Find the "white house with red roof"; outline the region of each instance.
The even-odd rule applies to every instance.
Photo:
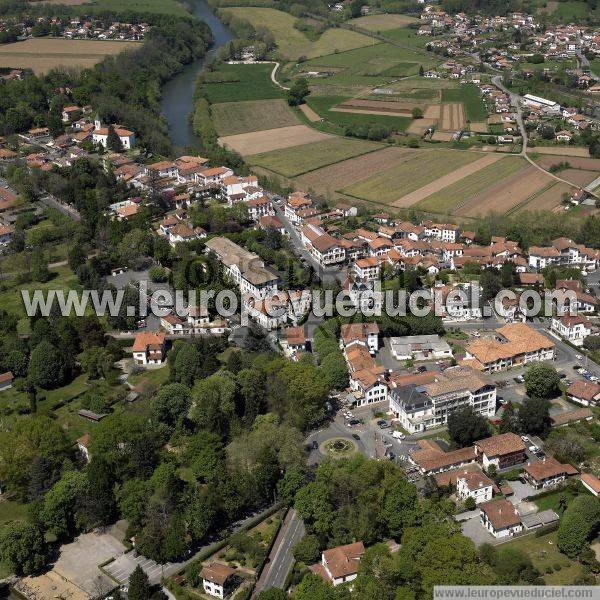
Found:
[[[132,349],[133,357],[135,364],[140,365],[158,365],[164,362],[166,354],[166,334],[162,332],[143,332],[136,335]]]
[[[591,334],[592,323],[588,318],[582,315],[565,315],[561,316],[555,316],[552,318],[551,329],[561,337],[576,346],[582,346],[585,338]]]
[[[133,147],[136,138],[134,132],[122,126],[122,125],[115,124],[111,126],[119,139],[124,149],[129,150]],[[94,129],[92,133],[92,138],[94,143],[99,144],[106,148],[110,129],[110,127],[103,126],[101,120],[97,117],[94,124]]]
[[[326,582],[331,583],[334,587],[354,580],[357,577],[360,561],[365,551],[364,546],[362,542],[356,542],[326,550],[322,554],[321,563],[310,567],[313,572],[321,576]]]

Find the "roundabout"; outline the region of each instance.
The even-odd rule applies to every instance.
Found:
[[[346,438],[332,438],[322,443],[320,447],[320,451],[323,455],[335,458],[345,458],[350,456],[357,451],[357,446],[353,440]]]

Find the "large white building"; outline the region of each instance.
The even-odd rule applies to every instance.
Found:
[[[389,407],[404,428],[411,433],[417,433],[428,429],[445,425],[451,412],[469,405],[479,414],[486,417],[494,416],[496,408],[496,387],[488,382],[472,368],[454,367],[443,372],[432,374],[433,380],[428,383],[417,385],[413,384],[393,386],[389,393],[390,403]]]

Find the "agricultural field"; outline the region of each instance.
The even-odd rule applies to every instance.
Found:
[[[336,137],[331,139],[314,143],[301,145],[277,151],[249,156],[246,161],[251,165],[256,165],[264,168],[286,177],[294,177],[325,166],[344,161],[348,159],[381,149],[383,145],[365,140],[350,140]]]
[[[492,186],[519,171],[525,169],[527,164],[524,159],[517,157],[503,157],[497,154],[490,154],[487,158],[489,163],[481,167],[471,174],[446,186],[426,197],[418,203],[417,207],[428,212],[439,213],[450,213],[461,204],[480,194]],[[469,166],[476,166],[482,162],[478,161]]]
[[[548,188],[537,194],[527,202],[517,208],[513,213],[517,214],[524,211],[543,210],[553,210],[560,205],[563,195],[570,192],[572,188],[570,185],[563,183],[557,181]]]
[[[472,217],[484,216],[492,212],[503,213],[518,209],[521,205],[529,200],[535,195],[540,194],[556,181],[535,167],[531,166],[520,171],[489,187],[483,192],[473,197],[457,208],[453,213],[459,216]]]
[[[429,41],[428,36],[419,36],[414,29],[408,28],[406,26],[398,28],[392,29],[381,32],[383,36],[408,47],[418,49],[424,49]]]
[[[341,127],[348,125],[357,125],[378,124],[393,128],[398,131],[402,131],[406,129],[412,120],[410,117],[387,114],[370,114],[362,112],[349,112],[332,110],[340,104],[351,99],[340,96],[314,96],[312,95],[307,98],[307,103],[309,107],[327,121]]]
[[[314,81],[317,86],[337,86],[341,85],[360,86],[372,86],[384,84],[391,78],[400,77],[418,74],[421,64],[425,69],[435,65],[440,62],[436,55],[418,49],[402,48],[386,43],[377,43],[369,46],[319,57],[304,63],[301,68],[305,70],[327,71],[334,72],[331,76]]]
[[[327,55],[336,52],[342,52],[370,44],[371,38],[361,34],[340,28],[328,29],[315,41],[311,41],[305,34],[294,27],[295,17],[287,13],[271,8],[247,7],[239,8],[223,8],[222,11],[249,22],[255,27],[265,27],[271,31],[277,44],[277,53],[287,60],[295,61],[302,57],[310,58]]]
[[[474,153],[440,150],[418,152],[404,162],[354,185],[349,186],[342,189],[343,193],[356,198],[383,204],[394,205],[396,201],[442,176],[479,159],[481,155]]]
[[[371,31],[380,32],[384,32],[398,28],[404,27],[410,24],[420,22],[416,18],[405,15],[397,14],[377,14],[375,15],[370,15],[350,20],[348,24],[352,25]]]
[[[372,152],[315,170],[296,177],[293,181],[299,189],[313,189],[318,194],[340,198],[344,197],[339,191],[344,187],[356,184],[376,174],[384,171],[404,160],[408,160],[420,152],[406,148],[391,146],[378,151]]]
[[[277,100],[264,100],[221,103],[210,105],[211,118],[219,135],[224,136],[296,125],[300,123],[285,101]]]
[[[96,13],[110,11],[116,12],[121,11],[131,11],[141,13],[147,12],[180,16],[189,16],[190,13],[186,10],[185,5],[177,0],[93,0],[91,10]],[[50,0],[56,4],[63,4],[72,5],[85,3],[77,0]]]
[[[139,47],[140,42],[84,40],[73,40],[53,38],[34,38],[10,44],[0,44],[0,67],[27,68],[31,69],[37,74],[44,74],[56,67],[70,67],[89,68],[102,60],[108,55],[114,55],[128,49]]]
[[[284,91],[273,83],[270,76],[273,69],[273,64],[221,64],[218,69],[210,74],[211,81],[204,82],[200,87],[201,93],[213,104],[244,101],[280,98],[284,97]]]
[[[443,89],[442,94],[442,102],[447,102],[451,103],[462,102],[464,106],[466,117],[468,121],[483,121],[487,118],[488,114],[477,87],[471,84],[464,84],[459,87],[452,89]]]
[[[466,123],[464,106],[462,102],[449,102],[447,103],[443,103],[440,108],[440,120],[438,124],[438,128],[443,131],[450,131],[452,132],[464,129]]]
[[[244,156],[269,152],[281,149],[330,139],[332,136],[318,131],[305,125],[296,125],[294,126],[282,127],[275,129],[252,132],[221,137],[218,142],[239,153]]]
[[[584,147],[564,146],[541,146],[533,148],[529,148],[529,153],[533,155],[537,154],[552,155],[571,157],[589,158],[590,156],[588,148]]]

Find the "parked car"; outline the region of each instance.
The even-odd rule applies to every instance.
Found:
[[[577,360],[582,360],[585,358],[580,354],[576,354],[575,356]]]
[[[391,427],[390,426],[390,425],[387,421],[383,420],[381,420],[377,422],[377,425],[382,429]]]
[[[318,449],[319,445],[317,440],[313,440],[312,444],[312,448],[314,449]]]
[[[390,460],[394,460],[396,457],[395,453],[394,452],[390,452],[388,453],[388,457]]]
[[[419,373],[422,373],[427,371],[427,367],[424,365],[422,365],[418,367],[417,370]]]
[[[357,419],[350,419],[348,423],[349,426],[352,426],[357,425],[361,422]]]
[[[392,437],[402,440],[406,437],[401,431],[397,430],[395,430],[394,432],[393,430]]]

